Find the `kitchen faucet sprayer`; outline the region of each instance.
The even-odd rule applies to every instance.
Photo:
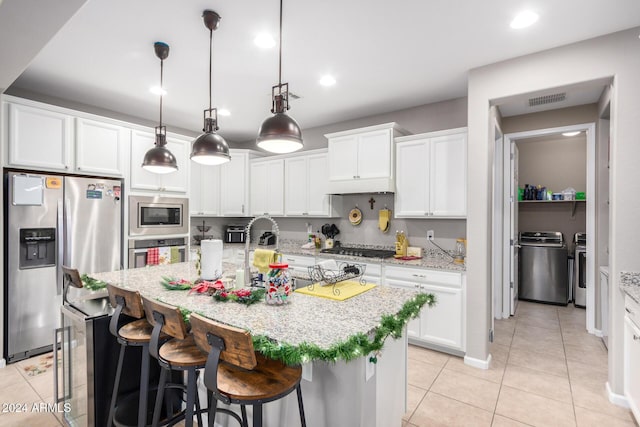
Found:
[[[255,217],[249,222],[245,228],[245,242],[244,265],[244,279],[245,283],[248,279],[248,283],[251,284],[251,280],[249,264],[250,233],[252,225],[258,220],[262,219],[266,219],[270,221],[273,225],[273,230],[275,233],[275,252],[279,252],[278,246],[279,238],[279,227],[277,223],[273,218],[268,215],[260,215]],[[246,285],[247,283],[242,284]]]

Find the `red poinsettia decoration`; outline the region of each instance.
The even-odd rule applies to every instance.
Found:
[[[211,295],[219,291],[224,291],[224,285],[222,281],[218,280],[214,282],[204,280],[193,286],[189,293],[190,294],[194,292],[201,294],[205,293]]]

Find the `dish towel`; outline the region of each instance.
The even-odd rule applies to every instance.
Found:
[[[157,264],[162,265],[166,265],[170,264],[171,256],[171,252],[170,247],[162,247],[158,248],[158,260]]]
[[[155,247],[157,248],[148,248],[147,251],[147,260],[146,264],[149,265],[158,265],[159,252],[159,248]]]
[[[254,253],[253,264],[258,270],[259,272],[264,274],[269,271],[269,264],[277,262],[277,253],[272,250],[260,249],[256,249]]]
[[[171,250],[170,263],[177,263],[181,262],[180,249],[177,247],[171,247]]]

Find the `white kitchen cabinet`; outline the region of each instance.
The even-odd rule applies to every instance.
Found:
[[[57,111],[16,103],[7,103],[8,115],[8,165],[13,166],[67,172],[72,171],[72,146],[73,120],[72,116]]]
[[[636,420],[640,420],[640,306],[627,295],[625,298],[624,339],[623,337],[624,371],[624,394]]]
[[[250,166],[250,209],[251,215],[255,216],[265,214],[273,216],[283,216],[285,212],[284,209],[284,178],[285,160],[281,158],[273,160],[252,160]]]
[[[178,167],[177,171],[167,174],[158,174],[152,173],[142,168],[142,163],[146,152],[154,146],[155,140],[155,133],[138,130],[133,130],[131,137],[131,157],[130,161],[131,187],[132,190],[142,190],[158,192],[187,193],[189,170],[189,163],[190,141],[181,139],[167,135],[167,148],[176,158]]]
[[[292,276],[297,277],[309,277],[308,271],[308,267],[315,265],[315,257],[311,256],[300,255],[296,255],[282,254],[282,262],[288,265],[288,269]]]
[[[128,138],[130,138],[130,130],[118,125],[84,118],[76,118],[75,141],[76,155],[75,170],[81,173],[124,177],[124,152],[127,147]]]
[[[250,156],[248,151],[232,150],[230,161],[220,166],[221,172],[220,208],[222,216],[236,216],[240,217],[249,215],[249,189],[250,175],[249,162]]]
[[[220,166],[215,166],[203,165],[195,162],[191,162],[190,167],[190,172],[191,176],[189,189],[190,199],[189,207],[191,216],[220,216],[220,192],[221,188],[220,181]]]
[[[410,341],[419,345],[434,346],[439,349],[449,349],[459,353],[464,351],[465,321],[464,276],[460,273],[391,266],[386,266],[384,284],[391,286],[410,289],[418,289],[426,293],[431,293],[435,295],[437,304],[432,307],[427,306],[423,308],[419,317],[409,322],[408,329],[408,334]]]
[[[340,196],[333,196],[328,193],[328,156],[325,150],[317,153],[284,158],[284,204],[286,216],[334,217],[338,215]]]
[[[365,271],[363,275],[364,280],[368,283],[372,283],[378,285],[382,285],[382,268],[381,264],[363,263],[365,267]]]
[[[328,140],[329,166],[329,193],[390,192],[395,191],[394,168],[394,137],[407,133],[393,123],[380,125],[324,135]]]
[[[467,158],[466,154],[467,138],[466,127],[452,130],[396,138],[396,179],[395,210],[394,214],[395,218],[466,217],[466,190]]]

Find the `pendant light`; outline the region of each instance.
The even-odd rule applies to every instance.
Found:
[[[302,134],[299,126],[295,120],[285,113],[290,108],[288,100],[289,96],[288,83],[282,84],[282,0],[280,0],[279,55],[279,66],[278,85],[272,87],[272,107],[271,111],[274,115],[265,119],[260,127],[257,139],[257,146],[267,151],[275,153],[287,153],[299,150],[303,147]]]
[[[156,42],[154,45],[155,54],[161,60],[160,75],[160,112],[159,125],[155,129],[155,147],[147,151],[143,160],[142,167],[152,173],[163,174],[174,172],[178,169],[176,158],[166,147],[166,126],[162,126],[163,72],[163,61],[168,57],[169,51],[169,45],[162,42]]]
[[[230,159],[228,144],[223,137],[216,133],[219,128],[217,124],[217,109],[212,107],[212,47],[213,31],[217,28],[221,18],[216,12],[206,9],[203,13],[204,24],[208,28],[210,33],[209,54],[209,109],[204,110],[204,124],[203,133],[194,140],[190,157],[195,162],[205,165],[218,165],[229,161]]]

